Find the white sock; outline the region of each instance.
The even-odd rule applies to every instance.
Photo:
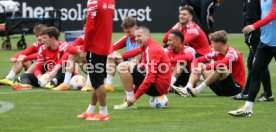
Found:
[[[72,76],[72,73],[68,72],[66,72],[65,75],[64,82],[62,82],[66,85],[70,85],[70,81]]]
[[[106,82],[105,83],[111,86],[113,86],[113,78],[115,78],[111,75],[107,75],[106,80]]]
[[[186,86],[184,87],[193,88],[193,85],[192,84],[188,82]]]
[[[108,113],[107,106],[100,106],[100,114],[105,115],[109,114]]]
[[[12,71],[10,71],[8,75],[7,74],[6,79],[12,80],[16,77],[16,73]]]
[[[129,92],[125,91],[125,92],[127,96],[127,100],[131,99],[130,98],[134,97],[134,91]]]
[[[253,108],[253,104],[255,103],[248,101],[247,100],[244,106],[246,108],[250,110],[251,112]]]
[[[206,82],[204,82],[202,83],[198,86],[196,87],[196,91],[199,93],[208,86],[204,83]]]
[[[89,104],[88,109],[87,107],[86,113],[89,114],[94,113],[94,111],[96,107],[97,106]]]
[[[171,82],[172,86],[177,80],[176,77],[172,76],[171,78]]]

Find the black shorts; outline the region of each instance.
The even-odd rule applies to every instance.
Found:
[[[186,86],[189,80],[190,74],[190,72],[186,73],[185,70],[178,78],[176,82],[173,84],[176,86]]]
[[[135,92],[137,91],[140,85],[141,85],[145,78],[146,72],[145,70],[138,68],[138,65],[135,65],[135,66],[132,73],[131,73],[133,77],[133,81],[136,88],[137,88]],[[154,83],[150,85],[150,87],[146,92],[147,95],[155,97],[156,96],[160,96],[162,95],[158,92],[156,87]]]
[[[212,84],[210,86],[211,90],[218,96],[232,96],[237,94],[241,92],[242,91],[242,87],[235,81],[231,73],[230,75],[229,73],[228,77],[223,80],[218,80]]]
[[[38,81],[37,76],[36,78],[34,74],[24,73],[20,78],[20,82],[24,84],[29,84],[36,87],[40,87],[38,83]],[[57,79],[57,83],[56,86],[57,86],[62,83],[63,83],[65,75],[66,74],[62,72],[62,67],[58,72],[55,78]],[[43,74],[47,72],[43,71],[42,74],[43,72]]]
[[[90,80],[92,84],[92,86],[96,89],[102,85],[104,84],[104,80],[106,77],[107,76],[106,69],[107,56],[98,55],[93,53],[88,53],[86,57],[87,61],[87,73],[89,74]]]

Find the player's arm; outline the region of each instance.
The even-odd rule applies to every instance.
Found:
[[[125,36],[120,39],[114,43],[112,45],[112,52],[123,48],[127,45],[126,44],[128,37],[126,34]]]
[[[162,54],[157,51],[153,51],[155,52],[148,52],[149,60],[147,61],[149,61],[146,65],[147,69],[146,67],[147,72],[144,80],[140,86],[139,87],[135,94],[135,96],[136,100],[140,98],[150,87],[155,81],[156,79],[156,74],[158,70],[158,65],[156,64],[159,64],[161,60],[159,59],[161,59],[160,54]]]
[[[43,66],[44,68],[45,59],[43,53],[43,49],[42,48],[44,47],[41,46],[38,53],[37,59],[37,63],[35,68],[34,75],[39,79],[42,74]]]
[[[257,29],[264,26],[265,25],[266,25],[275,19],[276,19],[276,0],[273,0],[272,7],[272,8],[268,15],[264,18],[260,20],[253,24],[253,26],[256,30]]]
[[[203,28],[203,29],[207,34],[211,33],[211,30],[208,23],[208,19],[210,15],[212,3],[213,3],[213,0],[212,1],[208,0],[204,0],[206,1],[202,1],[201,6],[201,17],[200,15],[202,22],[201,20]]]
[[[184,37],[185,38],[183,44],[187,44],[194,40],[195,39],[199,36],[199,32],[197,28],[191,28],[193,29],[188,29],[187,32]]]
[[[97,16],[98,4],[98,0],[89,0],[89,2],[87,8],[87,12],[88,12],[87,16],[86,25],[85,32],[84,41],[85,41],[83,46],[84,46],[82,50],[84,51],[82,52],[87,52],[89,48],[88,43],[89,45],[89,34],[90,36],[92,32],[93,34],[95,23],[95,17]]]
[[[171,33],[172,29],[171,29],[164,35],[163,40],[162,42],[165,43],[167,43],[169,34]]]
[[[137,56],[139,54],[143,51],[142,50],[139,46],[138,48],[136,48],[122,54],[122,58],[125,59],[126,59]]]
[[[230,62],[231,63],[234,62],[238,60],[238,53],[235,51],[229,51],[226,55],[224,59],[217,61],[212,64],[207,65],[205,68],[207,70],[211,70],[213,68],[215,70],[219,67],[217,66],[224,65],[228,66]]]
[[[174,58],[172,59],[171,60],[172,63],[176,63],[177,61],[181,61],[192,62],[192,61],[195,57],[196,52],[195,51],[193,48],[189,48],[185,49],[184,53],[186,53],[182,55]]]
[[[34,53],[34,54],[29,55],[25,57],[22,61],[25,62],[33,60],[36,60],[38,57],[38,53]]]

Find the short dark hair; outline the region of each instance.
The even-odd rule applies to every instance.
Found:
[[[33,29],[33,33],[36,34],[38,34],[43,31],[46,27],[45,25],[41,24],[37,24]]]
[[[56,27],[51,26],[53,27],[49,27],[45,29],[42,31],[42,35],[43,35],[47,34],[50,38],[53,37],[57,40],[59,39],[59,34],[60,36],[59,31]]]
[[[132,17],[127,16],[127,18],[126,16],[122,22],[121,27],[125,29],[128,28],[130,28],[137,25],[136,19]]]
[[[189,14],[193,16],[194,15],[194,11],[192,7],[188,6],[184,6],[180,8],[180,11],[185,10],[189,12]]]
[[[228,43],[227,42],[227,32],[224,30],[219,30],[221,31],[217,31],[211,34],[210,37],[210,41],[219,42],[223,43],[224,44]]]
[[[178,30],[173,30],[169,33],[174,35],[179,38],[180,38],[182,43],[184,42],[184,37],[183,33]]]

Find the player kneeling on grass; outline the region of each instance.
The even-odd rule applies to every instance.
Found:
[[[115,57],[119,54],[116,51],[125,47],[126,48],[126,52],[138,47],[138,43],[135,40],[134,33],[137,28],[137,23],[134,17],[125,17],[121,25],[122,29],[123,27],[124,32],[126,35],[112,45],[112,55],[111,53],[108,57],[107,63],[108,67],[107,68],[107,76],[105,80],[105,87],[107,91],[114,91],[113,83],[113,79],[116,71],[115,65],[117,65],[124,61],[124,59],[122,58],[117,58]],[[131,61],[135,63],[139,63],[140,61],[141,56],[139,55],[136,56],[131,58],[126,59],[129,61]]]
[[[224,31],[218,31],[213,33],[210,37],[211,42],[213,47],[213,51],[205,55],[194,60],[192,64],[195,67],[192,69],[192,73],[189,79],[189,81],[184,89],[183,88],[175,87],[175,89],[180,95],[185,96],[195,96],[199,94],[203,89],[209,86],[214,93],[219,96],[232,96],[242,91],[244,87],[245,83],[245,75],[244,62],[241,53],[235,49],[230,47],[227,43],[227,33]],[[195,88],[193,88],[199,80],[201,74],[206,79],[200,85]],[[199,63],[206,63],[211,62],[210,64],[205,65]],[[210,61],[214,61],[213,63]]]
[[[39,87],[43,87],[45,86],[41,86],[39,82],[40,82],[42,74],[46,73],[47,71],[49,74],[48,85],[55,85],[55,86],[59,84],[63,81],[64,77],[64,73],[62,73],[62,66],[64,61],[65,63],[68,58],[68,53],[67,55],[65,51],[68,45],[68,43],[61,41],[59,41],[59,32],[57,28],[53,27],[48,27],[42,31],[42,38],[44,45],[40,47],[37,60],[37,64],[35,68],[34,74],[24,73],[20,78],[20,83],[13,84],[12,87],[15,89],[22,89],[20,90],[26,89],[30,89],[33,87],[31,86]]]
[[[31,46],[24,50],[16,54],[11,58],[10,57],[10,62],[14,63],[9,73],[4,79],[0,80],[0,84],[7,85],[9,86],[13,84],[13,80],[15,79],[16,75],[20,73],[22,69],[22,68],[27,69],[26,72],[27,73],[33,73],[34,69],[33,67],[37,64],[35,63],[32,64],[31,60],[35,60],[37,59],[37,55],[35,55],[38,51],[40,47],[41,46],[43,45],[41,37],[41,35],[40,35],[43,29],[47,27],[41,24],[39,24],[34,27],[33,32],[36,36],[37,38],[37,42],[33,43]],[[30,68],[31,67],[33,68]]]
[[[185,86],[187,84],[190,74],[190,66],[192,61],[195,57],[196,52],[195,51],[194,49],[188,46],[182,44],[184,40],[184,36],[183,35],[180,31],[176,30],[172,30],[169,35],[168,37],[168,41],[167,43],[169,47],[164,49],[164,50],[168,57],[170,61],[171,66],[173,71],[171,79],[171,85],[181,86]],[[171,87],[170,92],[174,92],[174,88],[173,90]]]
[[[157,43],[153,41],[150,37],[150,33],[148,28],[141,26],[135,32],[135,39],[139,45],[142,49],[142,60],[141,64],[137,65],[136,63],[130,62],[123,62],[119,65],[118,70],[124,89],[126,93],[126,102],[120,105],[115,105],[113,109],[125,109],[132,108],[131,106],[145,93],[151,96],[160,96],[166,94],[169,90],[170,80],[172,73],[171,67],[169,65],[169,60],[162,47]],[[133,84],[135,87],[137,88],[133,88]]]

